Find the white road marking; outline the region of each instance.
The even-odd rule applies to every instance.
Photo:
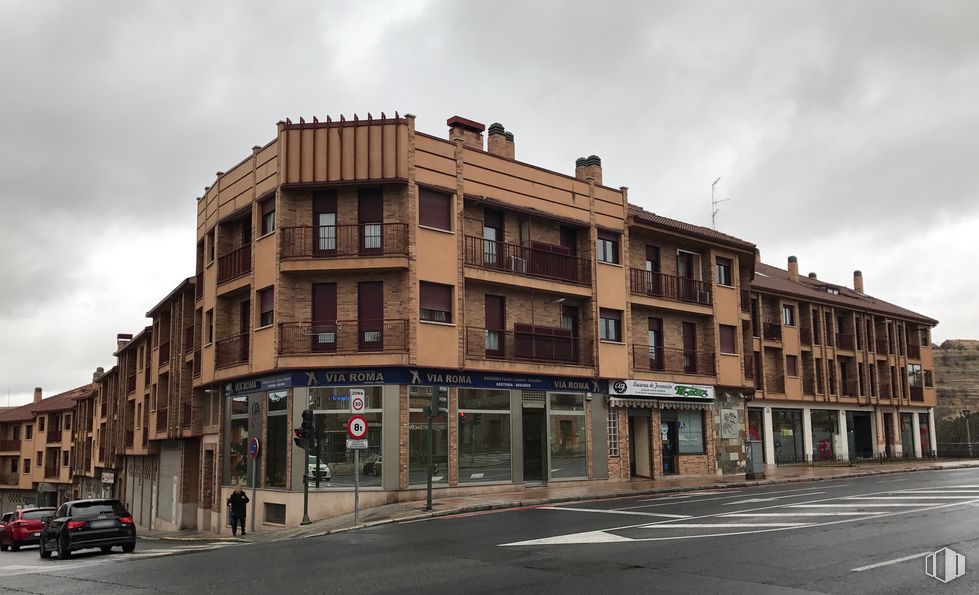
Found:
[[[925,552],[895,559],[873,564],[851,569],[854,572],[860,572],[871,569],[894,564],[910,560],[924,557],[929,555],[933,552]]]
[[[545,506],[537,508],[543,510],[560,510],[578,512],[631,515],[660,517],[667,518],[683,519],[690,518],[692,515],[685,515],[661,513],[638,512],[624,511],[626,510],[604,509],[578,508],[568,507],[549,507]]]
[[[888,483],[905,482],[910,480],[908,479],[896,479],[892,480],[881,481],[878,483]]]
[[[757,503],[774,501],[782,499],[811,496],[812,495],[825,494],[825,491],[820,491],[816,492],[812,492],[766,498],[754,498],[732,502],[727,502],[722,505],[726,506],[753,503]]]
[[[944,495],[937,494],[933,495],[919,495],[889,496],[856,496],[846,497],[847,500],[944,500],[951,499],[974,500],[977,496],[966,496]]]
[[[571,544],[606,543],[635,541],[633,539],[609,533],[605,531],[590,531],[588,532],[557,536],[548,538],[501,544],[503,546],[552,545]]]
[[[657,524],[638,527],[644,529],[702,529],[707,528],[712,529],[735,528],[770,527],[796,527],[809,525],[812,523],[671,523],[667,524]]]
[[[950,490],[927,488],[929,489],[903,490],[894,493],[909,493],[922,494],[957,493],[974,494],[979,495],[979,490],[972,490],[956,489]]]
[[[911,507],[923,507],[946,504],[941,502],[921,502],[901,504],[897,503],[841,503],[830,504],[801,504],[787,505],[791,508],[827,508],[850,507],[900,507],[904,508]],[[953,506],[959,503],[952,503]]]
[[[884,514],[883,512],[873,511],[857,511],[835,512],[798,512],[786,511],[777,513],[732,513],[721,515],[725,517],[798,517],[803,516],[807,517],[814,516],[860,516]]]

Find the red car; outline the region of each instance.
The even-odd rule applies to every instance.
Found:
[[[11,551],[18,551],[21,546],[39,543],[40,535],[45,519],[50,518],[54,512],[55,508],[33,508],[14,511],[8,523],[0,529],[0,551],[7,551],[9,546]]]

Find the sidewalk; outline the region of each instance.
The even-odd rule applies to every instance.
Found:
[[[219,534],[190,531],[168,532],[138,530],[142,538],[181,541],[221,541],[260,542],[311,537],[383,524],[458,514],[540,505],[561,502],[700,490],[829,480],[917,471],[979,467],[979,460],[958,461],[924,461],[885,463],[863,463],[852,466],[766,466],[766,479],[745,480],[743,475],[721,476],[699,476],[613,482],[604,481],[586,485],[563,486],[559,483],[510,492],[435,499],[432,511],[424,511],[425,501],[403,502],[362,510],[359,516],[360,525],[354,526],[352,513],[317,521],[303,527],[276,529],[265,528],[242,539]]]

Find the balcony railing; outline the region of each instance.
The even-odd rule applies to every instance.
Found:
[[[403,223],[373,223],[352,225],[286,227],[281,229],[281,258],[341,258],[398,255],[407,255],[408,239],[408,225]]]
[[[916,344],[910,343],[909,342],[907,352],[907,357],[915,359],[920,359],[921,355],[920,346]]]
[[[180,427],[190,427],[192,424],[192,403],[186,402],[181,405],[181,412]]]
[[[168,409],[161,409],[156,411],[156,432],[165,432],[167,429],[168,413]]]
[[[923,390],[921,386],[909,386],[910,394],[910,400],[915,401],[923,401]]]
[[[6,452],[13,451],[19,451],[21,447],[21,440],[17,439],[18,440],[0,440],[0,451]]]
[[[201,352],[199,349],[194,351],[193,361],[192,368],[192,375],[195,379],[201,375],[201,366],[202,362],[201,357]]]
[[[203,295],[203,272],[199,272],[196,274],[195,285],[195,301],[202,299]]]
[[[465,265],[508,272],[523,276],[552,279],[576,284],[589,285],[591,273],[590,260],[560,252],[561,246],[554,246],[547,250],[539,246],[534,248],[488,240],[474,236],[465,236]]]
[[[838,349],[849,350],[851,351],[854,350],[854,335],[845,333],[836,333],[836,346]]]
[[[217,262],[218,266],[217,281],[220,284],[234,279],[244,275],[250,272],[252,267],[251,250],[251,244],[246,244],[218,258]]]
[[[782,341],[782,327],[780,323],[764,322],[763,325],[763,334],[765,340],[778,341]]]
[[[136,374],[127,377],[126,386],[126,393],[129,394],[134,393],[136,389]]]
[[[98,450],[98,459],[96,459],[100,462],[104,462],[106,454],[106,450],[105,447],[100,447]]]
[[[407,349],[407,319],[385,319],[383,320],[346,320],[315,322],[296,322],[280,324],[279,354],[286,355],[331,354],[349,354],[379,352],[392,353],[405,353]]]
[[[170,359],[170,349],[171,345],[169,341],[161,344],[158,349],[159,361],[159,366],[169,365]]]
[[[185,328],[184,333],[184,346],[183,353],[185,354],[193,351],[194,347],[194,338],[195,328],[193,325]]]
[[[751,354],[745,354],[743,357],[743,366],[744,378],[748,380],[754,379],[754,356]]]
[[[740,295],[741,301],[740,308],[742,312],[746,313],[750,313],[751,309],[750,300],[750,292],[746,290],[740,290]]]
[[[215,368],[223,368],[249,362],[249,334],[245,333],[239,335],[223,339],[216,341]]]
[[[841,388],[843,396],[854,397],[858,396],[858,384],[857,380],[848,380],[844,382],[841,382],[842,386]]]
[[[55,478],[59,477],[60,473],[60,468],[58,459],[59,457],[55,455],[55,464],[48,464],[46,461],[44,468],[44,478]]]
[[[890,353],[888,346],[888,342],[886,339],[882,339],[878,338],[875,342],[876,348],[876,353],[882,355],[886,355]]]
[[[134,445],[134,430],[127,430],[125,433],[125,448],[132,448]]]
[[[889,385],[881,385],[879,388],[879,397],[885,399],[891,398],[891,391]]]
[[[705,305],[712,305],[712,291],[710,283],[687,278],[639,269],[630,268],[630,289],[633,294],[643,295],[677,301],[695,303]]]
[[[571,330],[547,327],[517,324],[514,331],[466,327],[466,357],[471,359],[531,362],[591,366],[593,361],[592,344],[572,335]]]
[[[715,353],[645,345],[636,343],[633,347],[633,369],[661,372],[706,375],[715,375]]]
[[[800,341],[802,345],[813,346],[812,328],[801,327],[799,330],[800,334]]]
[[[48,431],[47,433],[46,442],[50,444],[53,443],[61,443],[63,435],[61,431],[55,430],[53,431]]]

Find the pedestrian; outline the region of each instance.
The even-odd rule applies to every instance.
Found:
[[[250,500],[242,489],[240,484],[236,484],[235,489],[229,497],[227,503],[229,507],[230,519],[233,535],[237,537],[237,528],[240,523],[242,537],[246,535],[245,523],[246,517],[246,505]]]

